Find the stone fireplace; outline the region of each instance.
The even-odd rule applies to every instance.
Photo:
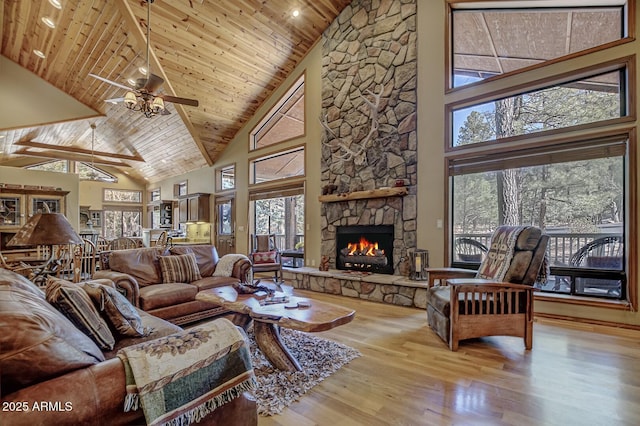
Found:
[[[416,248],[416,185],[417,181],[416,90],[417,67],[416,56],[416,1],[391,2],[387,1],[354,0],[340,15],[323,34],[322,109],[320,120],[325,131],[322,143],[321,170],[321,184],[324,194],[321,198],[322,256],[329,260],[329,268],[344,269],[344,261],[340,260],[339,229],[357,226],[382,226],[392,229],[387,256],[386,274],[406,275],[407,250]],[[402,187],[404,192],[389,193],[385,191]],[[374,262],[383,262],[381,256]]]
[[[409,280],[408,249],[416,249],[417,187],[416,84],[417,77],[416,46],[416,0],[391,1],[353,0],[323,34],[322,97],[321,123],[325,130],[321,155],[321,221],[323,265],[328,263],[329,270],[310,268],[286,269],[284,278],[297,288],[398,305],[426,308],[426,282]],[[339,257],[339,237],[346,228],[371,226],[392,229],[390,253],[384,250],[392,267],[388,273],[356,273],[335,269],[342,268]],[[351,259],[352,263],[368,264],[367,259]]]

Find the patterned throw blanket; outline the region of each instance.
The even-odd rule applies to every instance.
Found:
[[[250,359],[250,352],[244,335],[227,319],[220,319],[175,334],[122,349],[117,353],[125,366],[127,396],[125,402],[125,411],[136,410],[141,404],[148,425],[161,425],[184,426],[197,422],[215,409],[239,396],[244,392],[255,388],[256,382]]]
[[[525,228],[518,226],[503,226],[496,230],[491,240],[491,245],[487,254],[476,275],[477,278],[481,278],[502,281],[508,270],[513,256],[516,243],[519,235]]]
[[[477,278],[481,278],[502,281],[504,278],[510,266],[515,250],[516,242],[522,231],[527,230],[527,226],[501,226],[494,234],[491,240],[491,245],[487,254],[476,275]],[[536,280],[537,283],[546,283],[550,274],[550,268],[548,254],[545,252],[541,267]]]

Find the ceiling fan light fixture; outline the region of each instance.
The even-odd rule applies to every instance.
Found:
[[[153,101],[152,108],[155,110],[159,112],[163,110],[165,108],[163,99],[160,97],[155,97]]]
[[[128,91],[125,96],[124,101],[127,106],[127,107],[131,109],[138,101],[135,93],[131,91]]]
[[[131,87],[112,81],[98,75],[90,73],[89,76],[118,87],[127,91],[123,100],[127,108],[133,111],[142,112],[146,118],[151,118],[158,114],[165,115],[170,115],[169,110],[165,108],[163,96],[154,94],[164,82],[164,79],[150,72],[150,38],[151,16],[151,5],[154,0],[144,0],[147,4],[147,34],[146,41],[147,49],[146,62],[146,67],[142,66],[137,69],[145,76],[144,78],[132,79],[127,80]],[[191,99],[181,98],[166,95],[168,102],[183,104],[198,107],[198,101]]]

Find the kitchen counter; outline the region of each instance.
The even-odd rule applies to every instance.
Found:
[[[212,243],[209,239],[191,239],[180,237],[176,238],[172,238],[171,243],[173,245],[207,245]]]

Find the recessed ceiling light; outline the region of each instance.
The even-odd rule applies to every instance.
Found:
[[[139,67],[139,69],[138,69],[141,74],[146,75],[147,75],[147,68],[145,67]]]
[[[34,49],[33,52],[35,55],[43,59],[46,58],[46,55],[41,51],[37,49]]]
[[[136,81],[132,78],[130,78],[126,81],[132,86],[135,86],[136,85]]]
[[[292,11],[292,15],[294,18],[299,16],[300,12],[298,9],[296,9]]]
[[[49,17],[45,16],[41,18],[41,19],[44,24],[53,29],[54,28],[56,27],[55,22]]]
[[[49,3],[53,6],[58,9],[62,9],[62,6],[60,1],[56,0],[49,0]]]

